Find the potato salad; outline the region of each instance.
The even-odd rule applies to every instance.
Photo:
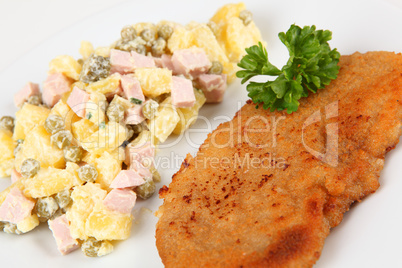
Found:
[[[228,83],[234,81],[238,63],[244,54],[246,48],[261,41],[260,33],[243,3],[224,5],[207,23],[193,22],[183,25],[169,21],[161,21],[157,23],[139,23],[122,27],[121,38],[109,46],[94,48],[90,42],[82,41],[80,50],[81,58],[77,59],[67,55],[57,56],[50,62],[47,79],[40,84],[29,82],[14,95],[14,103],[19,109],[14,117],[5,116],[0,119],[0,177],[11,177],[10,186],[0,193],[0,229],[9,234],[21,234],[31,231],[40,224],[47,224],[52,232],[59,251],[63,255],[80,248],[86,256],[93,257],[103,256],[113,251],[113,242],[129,238],[133,220],[132,211],[137,199],[148,199],[156,192],[161,179],[154,161],[155,154],[158,144],[165,142],[169,136],[181,134],[195,122],[200,109],[206,103],[218,103],[222,101]]]

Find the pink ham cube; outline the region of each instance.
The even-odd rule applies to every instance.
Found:
[[[133,73],[135,68],[134,61],[133,57],[131,56],[130,52],[112,49],[110,53],[111,73],[117,73],[115,72],[122,74]]]
[[[67,100],[67,103],[70,107],[76,114],[78,116],[84,118],[85,116],[86,103],[89,101],[90,95],[83,90],[75,86],[71,94]]]
[[[135,205],[136,201],[136,193],[129,189],[112,189],[107,195],[103,201],[103,203],[109,210],[116,211],[118,212],[128,214],[126,213],[131,213],[131,211]]]
[[[110,186],[110,188],[128,188],[132,187],[139,186],[145,183],[145,180],[141,177],[139,173],[138,173],[133,170],[123,170],[119,172],[119,173],[112,182]]]
[[[153,57],[149,57],[138,53],[132,50],[131,55],[134,63],[134,67],[137,68],[151,68],[156,66]]]
[[[72,238],[69,226],[69,222],[64,213],[63,215],[58,217],[53,220],[48,220],[49,227],[51,230],[56,241],[58,248],[58,249],[62,255],[65,255],[79,248],[79,244],[78,241],[73,238]]]
[[[11,180],[12,184],[19,180],[22,176],[16,169],[13,169],[11,172]]]
[[[195,97],[193,88],[192,81],[183,77],[173,76],[172,79],[172,85],[171,94],[172,104],[177,107],[180,108],[188,108],[193,106],[195,102]]]
[[[34,202],[24,196],[21,190],[17,187],[13,187],[8,194],[3,202],[0,207],[0,221],[4,221],[13,223],[17,224],[23,220],[27,217],[30,216],[35,204]]]
[[[43,101],[47,106],[52,107],[61,99],[62,95],[70,90],[71,85],[71,81],[64,75],[60,73],[54,73],[49,75],[44,83],[42,97]]]
[[[145,120],[145,117],[143,116],[142,109],[142,105],[135,105],[135,106],[126,110],[125,115],[125,123],[130,125],[134,125],[139,124]]]
[[[39,85],[34,83],[29,82],[17,93],[14,96],[14,102],[16,107],[20,107],[26,102],[29,97],[40,94]]]
[[[163,68],[162,61],[163,60],[159,57],[154,57],[155,66],[158,68]]]
[[[141,162],[137,160],[135,160],[131,161],[129,169],[134,171],[146,180],[152,178],[152,174],[149,169],[142,164],[143,163],[145,159],[150,160],[154,160],[149,158],[143,158]],[[149,163],[147,163],[147,166],[153,165],[153,161]]]
[[[226,79],[226,75],[224,74],[219,75],[213,74],[203,74],[198,77],[198,83],[204,94],[206,98],[206,102],[209,103],[217,103],[222,101],[225,92],[227,87]]]
[[[128,75],[123,75],[121,78],[121,84],[124,94],[127,99],[131,101],[131,97],[142,102],[136,104],[140,104],[145,101],[145,98],[143,93],[139,82],[134,76]]]
[[[193,48],[189,49],[176,50],[173,54],[171,59],[175,73],[181,74],[192,79],[197,77],[202,74],[207,72],[211,66],[211,63],[208,58],[204,50],[199,48]]]
[[[173,71],[173,72],[175,75],[174,68],[172,61],[171,56],[166,54],[163,54],[161,57],[162,63],[162,67],[165,68],[166,68]]]
[[[155,63],[158,68],[166,68],[172,71],[174,75],[175,74],[177,74],[174,71],[174,67],[171,58],[171,56],[167,54],[161,54],[163,55],[159,58],[154,58]]]
[[[137,161],[142,161],[142,159],[149,158],[153,159],[155,155],[155,146],[151,145],[150,141],[145,143],[141,145],[138,145],[128,144],[125,149],[125,161],[126,165],[131,165],[132,162]]]

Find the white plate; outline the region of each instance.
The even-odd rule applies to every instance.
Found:
[[[372,50],[402,51],[402,11],[396,0],[382,1],[256,1],[245,1],[248,8],[253,12],[255,21],[268,44],[268,51],[271,61],[279,67],[287,61],[287,51],[277,38],[278,32],[287,30],[293,22],[302,26],[314,24],[319,28],[330,29],[333,33],[332,47],[337,47],[342,54],[349,54],[357,51],[364,52]],[[56,35],[31,51],[0,74],[2,98],[0,100],[0,115],[13,114],[16,110],[13,106],[12,97],[27,81],[40,82],[45,79],[48,63],[54,57],[61,54],[68,54],[78,58],[78,50],[81,40],[89,40],[96,46],[107,45],[118,38],[120,29],[127,24],[145,21],[157,22],[163,19],[186,23],[192,20],[206,22],[219,7],[228,1],[218,1],[206,0],[202,1],[154,1],[128,2],[91,17]],[[402,157],[401,145],[387,156],[385,168],[380,177],[381,186],[379,190],[354,207],[346,214],[342,223],[331,231],[316,267],[402,267],[402,260],[400,256],[402,248],[401,214],[402,197],[399,193],[402,188],[402,169],[399,162]],[[142,267],[162,267],[155,244],[154,232],[157,219],[150,213],[137,213],[141,207],[146,207],[155,212],[162,202],[155,195],[151,200],[137,203],[136,212],[138,223],[134,224],[132,234],[129,240],[116,244],[113,254],[97,259],[87,258],[79,250],[63,258],[58,252],[50,231],[45,224],[32,232],[18,237],[0,232],[0,260],[3,267]],[[205,138],[209,129],[213,129],[221,122],[230,118],[247,98],[245,87],[237,81],[229,87],[223,103],[219,105],[209,105],[202,109],[201,115],[210,120],[210,125],[201,119],[193,128],[199,131],[193,132],[173,146],[162,149],[159,154],[161,172],[163,179],[161,186],[170,182],[171,175],[178,170],[181,160],[188,153],[195,154],[199,145]],[[9,185],[9,179],[0,180],[0,191]]]

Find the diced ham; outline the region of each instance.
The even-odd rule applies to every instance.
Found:
[[[34,95],[38,95],[40,94],[39,85],[34,83],[29,82],[17,93],[14,96],[14,102],[16,107],[21,107],[28,98]]]
[[[155,66],[158,68],[163,68],[162,61],[161,57],[154,57]]]
[[[135,161],[140,161],[140,163],[142,159],[149,158],[153,159],[155,155],[155,146],[151,145],[151,143],[150,142],[146,142],[140,146],[138,145],[128,144],[125,149],[125,162],[127,166],[131,165],[131,163]]]
[[[171,56],[166,54],[161,55],[162,63],[163,68],[166,68],[173,71],[173,73],[175,73],[174,66],[172,62]]]
[[[70,229],[69,226],[69,222],[64,213],[63,215],[58,217],[53,220],[48,220],[49,227],[51,230],[56,241],[58,248],[58,249],[62,255],[65,255],[79,248],[79,244],[77,240],[74,239],[71,235]]]
[[[123,75],[121,78],[121,84],[125,97],[129,100],[131,99],[129,98],[134,98],[143,102],[145,101],[145,98],[139,82],[134,76],[128,75]]]
[[[145,119],[142,112],[142,105],[135,105],[135,106],[126,110],[125,115],[125,123],[131,125],[135,125],[140,123],[144,121]]]
[[[152,178],[152,174],[149,169],[150,168],[145,167],[142,163],[142,161],[134,160],[135,161],[131,161],[129,168],[131,170],[133,170],[143,178],[146,180]],[[154,163],[152,162],[153,163],[149,163],[149,165]],[[148,159],[152,160],[153,159],[147,158]],[[143,158],[142,160],[144,160]]]
[[[12,184],[19,180],[22,176],[16,169],[13,169],[11,172],[11,182]]]
[[[227,78],[225,74],[218,75],[214,74],[203,74],[198,77],[198,83],[204,94],[206,98],[206,102],[209,103],[217,103],[222,101],[225,92],[227,87],[227,83],[226,80]]]
[[[138,53],[134,51],[130,53],[130,52],[112,49],[110,55],[111,73],[116,73],[124,74],[133,73],[135,70],[135,68],[155,67],[155,62],[153,58]]]
[[[192,48],[190,49],[186,49],[178,50],[174,51],[173,55],[171,59],[175,73],[184,75],[192,79],[197,77],[202,74],[207,72],[211,66],[211,63],[208,58],[204,50],[197,48]]]
[[[125,74],[134,72],[135,67],[133,58],[129,52],[118,50],[112,49],[110,53],[111,73],[116,73]]]
[[[70,107],[77,115],[78,116],[83,118],[85,117],[85,113],[86,103],[89,101],[90,95],[83,90],[75,86],[71,94],[67,100],[67,103]]]
[[[0,221],[4,221],[13,223],[17,224],[23,220],[27,217],[31,215],[32,210],[34,207],[35,203],[29,199],[25,197],[21,191],[18,187],[13,187],[8,194],[3,202],[0,207]]]
[[[149,57],[138,53],[132,50],[131,55],[133,59],[135,69],[136,68],[152,68],[156,66],[153,57]]]
[[[49,75],[44,83],[42,97],[43,101],[47,106],[52,107],[61,99],[62,95],[70,90],[71,85],[71,81],[64,75],[60,73],[54,73]]]
[[[192,81],[183,77],[173,76],[172,79],[172,85],[171,94],[172,104],[177,107],[182,108],[186,108],[191,107],[194,105],[195,101],[195,97],[193,88]]]
[[[139,186],[145,183],[145,181],[143,177],[137,172],[133,170],[123,170],[119,172],[119,173],[112,182],[110,186],[110,188],[128,188],[132,187]]]
[[[112,189],[107,195],[103,201],[103,203],[108,209],[122,213],[131,213],[131,211],[135,205],[136,201],[136,193],[129,189]]]

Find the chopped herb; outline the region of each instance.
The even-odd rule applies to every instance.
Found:
[[[100,123],[99,126],[100,129],[105,129],[105,122],[104,121]]]
[[[261,43],[246,49],[247,54],[243,57],[238,66],[244,69],[236,73],[237,77],[242,78],[241,83],[246,83],[250,78],[260,75],[278,76],[274,81],[261,82],[250,82],[247,86],[248,95],[256,104],[263,103],[263,108],[273,111],[286,109],[289,114],[297,110],[299,105],[298,100],[302,97],[307,97],[310,91],[314,93],[323,88],[336,78],[339,71],[338,65],[340,54],[336,49],[331,50],[328,41],[332,39],[332,32],[327,30],[316,30],[316,26],[305,26],[303,29],[296,25],[292,25],[286,33],[282,32],[278,35],[281,41],[285,44],[288,49],[290,57],[287,63],[280,70],[268,61],[268,55],[266,50]]]
[[[90,111],[86,116],[86,117],[89,121],[92,117],[92,113]]]
[[[131,97],[130,100],[131,103],[136,104],[142,104],[142,100],[141,100]]]

